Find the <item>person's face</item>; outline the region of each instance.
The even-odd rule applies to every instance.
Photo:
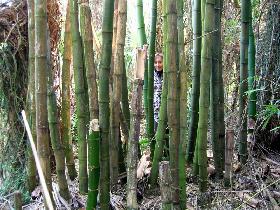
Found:
[[[163,69],[163,60],[161,56],[155,56],[154,66],[157,72],[158,71],[162,71]]]

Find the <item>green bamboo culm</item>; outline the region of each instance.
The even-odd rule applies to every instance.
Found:
[[[62,73],[62,77],[61,81],[62,85],[61,99],[62,97],[61,112],[61,136],[63,144],[64,144],[66,160],[66,164],[68,171],[69,176],[72,181],[77,177],[77,173],[75,167],[73,149],[72,145],[71,124],[71,110],[70,112],[71,107],[70,94],[71,81],[70,70],[72,51],[72,41],[70,25],[70,0],[68,0],[66,14],[64,38],[64,49],[63,56]]]
[[[197,132],[198,121],[199,99],[200,76],[201,66],[201,37],[202,33],[201,18],[201,0],[194,0],[193,6],[192,11],[193,9],[192,16],[193,38],[193,53],[192,76],[192,87],[191,91],[190,114],[190,119],[189,132],[187,150],[186,160],[188,164],[192,164],[193,162],[194,153],[195,149]]]
[[[187,132],[188,127],[187,122],[187,111],[188,107],[187,102],[188,92],[187,88],[188,84],[188,78],[187,71],[186,58],[184,48],[184,19],[183,21],[184,13],[184,0],[177,0],[177,7],[178,15],[177,19],[178,29],[178,46],[179,66],[179,70],[180,76],[179,74],[180,84],[179,96],[180,124],[180,131],[179,154],[179,186],[180,190],[179,194],[180,198],[180,208],[185,210],[186,206],[186,171],[185,166],[186,160],[185,158],[186,154]]]
[[[216,0],[215,7],[214,21],[215,23],[213,35],[213,40],[215,44],[213,47],[212,64],[212,68],[210,88],[210,115],[211,133],[211,137],[213,150],[214,164],[216,172],[217,178],[221,178],[223,176],[224,154],[224,149],[225,143],[222,141],[225,141],[224,136],[224,131],[222,135],[219,131],[224,130],[224,120],[219,120],[224,113],[223,109],[221,110],[220,106],[224,107],[223,106],[223,99],[220,100],[220,96],[223,97],[223,94],[220,94],[221,89],[223,89],[223,81],[219,78],[222,78],[222,68],[220,59],[221,59],[220,55],[221,51],[221,4],[221,0]]]
[[[245,108],[247,99],[246,94],[248,87],[247,79],[248,75],[248,55],[249,37],[250,7],[250,1],[248,0],[242,0],[241,3],[241,26],[240,49],[240,76],[239,99],[239,125],[241,126],[239,138],[239,154],[240,160],[242,164],[245,164],[247,160],[247,113]]]
[[[201,9],[201,27],[202,31],[201,29],[202,37],[204,33],[204,27],[205,13],[205,5],[207,0],[200,0],[201,2],[200,1]]]
[[[178,79],[177,75],[178,69],[177,62],[178,48],[177,44],[178,44],[177,16],[177,2],[172,0],[167,0],[167,39],[166,43],[167,51],[166,49],[167,56],[166,60],[167,64],[168,74],[168,91],[167,100],[168,126],[170,130],[169,148],[170,154],[170,167],[172,179],[173,195],[173,202],[174,206],[179,205],[179,146],[180,142],[179,139],[180,135],[179,126],[179,119],[178,112],[177,108],[179,95],[178,90]]]
[[[222,54],[222,44],[220,44],[218,55],[219,61],[219,65],[218,72],[219,70],[218,78],[219,94],[218,105],[219,103],[218,110],[218,119],[219,123],[218,138],[220,154],[220,160],[222,168],[222,171],[224,170],[225,166],[225,150],[226,146],[225,133],[225,118],[224,99],[224,92],[223,73]],[[220,3],[215,7],[221,8],[219,10],[219,14],[216,16],[218,20],[217,23],[219,27],[219,35],[218,33],[219,38],[218,39],[220,43],[222,39],[222,32],[220,28],[221,26],[222,11],[224,3],[224,0],[220,0],[216,2]],[[223,176],[223,175],[221,172],[221,176]]]
[[[30,125],[33,138],[34,139],[36,139],[36,116],[35,93],[35,33],[34,10],[34,0],[29,0],[27,1],[28,11],[28,41],[29,45],[28,56],[28,75],[29,73],[28,82],[27,107],[27,111],[28,121]],[[36,179],[36,167],[34,158],[32,152],[31,147],[28,147],[28,168],[27,172],[28,176],[28,188],[29,192],[32,192],[35,188],[37,184]],[[36,141],[35,144],[36,146]]]
[[[254,91],[255,87],[255,55],[256,51],[255,46],[255,40],[252,22],[252,6],[250,6],[250,13],[249,32],[249,40],[248,59],[248,86],[249,94],[248,113],[249,121],[248,126],[249,124],[248,132],[251,136],[252,139],[252,135],[256,118],[256,91]]]
[[[111,137],[112,135],[111,144],[111,151],[110,155],[112,172],[111,173],[111,182],[113,185],[117,184],[119,172],[119,164],[120,160],[119,155],[119,150],[121,150],[120,127],[119,129],[120,121],[120,111],[121,105],[120,107],[122,89],[122,85],[124,62],[124,51],[126,32],[127,10],[127,0],[119,0],[118,5],[118,12],[117,29],[115,49],[114,62],[114,72],[113,70],[114,75],[113,79],[112,110],[112,124]]]
[[[100,161],[101,165],[100,170],[100,192],[100,205],[101,209],[109,209],[110,193],[110,174],[109,151],[109,122],[110,116],[109,101],[109,80],[110,68],[112,53],[112,46],[113,24],[114,0],[103,0],[103,9],[102,32],[102,48],[100,68],[99,75],[99,117],[101,133],[100,152]]]
[[[167,26],[166,9],[166,0],[163,0],[162,4],[163,12],[163,44],[164,48],[163,50],[164,54],[163,63],[163,79],[162,90],[160,107],[159,116],[158,126],[156,131],[155,138],[156,141],[152,165],[150,180],[150,182],[152,186],[156,185],[158,176],[159,167],[159,163],[161,160],[163,152],[164,142],[167,124],[167,104],[168,82],[167,76],[166,49]]]
[[[48,119],[50,135],[51,139],[51,145],[54,153],[56,165],[56,171],[59,190],[60,195],[66,200],[68,201],[70,198],[70,193],[69,191],[65,173],[65,154],[63,144],[61,138],[59,127],[58,113],[57,108],[55,90],[53,86],[53,79],[51,59],[50,41],[48,39],[48,63],[49,63],[47,71],[48,71],[48,82],[47,103]]]
[[[148,71],[148,89],[147,93],[148,107],[148,121],[147,130],[148,138],[150,142],[151,158],[153,158],[154,150],[155,146],[154,131],[154,109],[153,105],[154,87],[154,69],[155,49],[156,31],[157,11],[157,0],[152,0],[152,4],[151,11],[152,9],[151,15],[152,13],[151,22],[150,38],[149,45],[149,50]]]
[[[48,66],[47,61],[47,2],[44,0],[34,0],[35,16],[35,77],[35,86],[36,94],[35,98],[36,104],[36,122],[37,144],[37,150],[40,162],[42,166],[43,172],[49,192],[52,192],[51,167],[50,166],[50,150],[49,152],[50,144],[49,146],[50,139],[48,127],[47,97],[47,70]]]
[[[137,20],[138,34],[140,42],[140,46],[142,49],[143,45],[147,44],[147,40],[146,36],[144,19],[143,10],[143,0],[137,0]],[[147,128],[149,127],[148,107],[148,64],[146,61],[145,65],[144,78],[143,97],[144,95],[144,109],[146,117],[146,122]]]
[[[143,12],[143,0],[137,0],[137,24],[139,37],[140,41],[140,45],[143,46],[141,45],[147,44],[147,40],[145,30],[145,26]]]
[[[98,192],[98,188],[100,172],[99,157],[99,151],[100,135],[98,119],[93,119],[90,123],[89,135],[88,140],[88,167],[89,173],[88,192],[88,196],[86,209],[89,210],[96,209]]]
[[[83,53],[82,42],[81,37],[79,32],[78,13],[78,5],[77,0],[71,0],[71,25],[72,45],[74,77],[75,87],[76,109],[78,121],[77,123],[78,139],[78,148],[79,170],[79,187],[80,193],[87,193],[88,187],[87,161],[87,153],[84,151],[87,151],[87,137],[88,129],[87,129],[89,113],[87,103],[88,105],[87,92],[86,94],[87,89],[87,85],[85,83],[85,74],[83,62]]]
[[[204,18],[205,10],[205,1],[207,0],[196,0],[194,6],[194,11],[199,11],[193,13],[193,30],[198,29],[196,33],[198,35],[193,35],[194,39],[193,43],[193,47],[197,49],[195,53],[197,54],[196,58],[193,58],[193,67],[192,74],[193,80],[192,93],[196,88],[196,92],[197,96],[198,100],[195,104],[193,100],[194,98],[195,100],[196,96],[196,95],[192,95],[191,107],[193,107],[197,106],[197,111],[193,112],[194,110],[191,108],[191,114],[197,113],[197,115],[192,118],[192,115],[191,118],[189,136],[189,140],[187,148],[188,149],[187,154],[188,154],[187,159],[187,163],[191,164],[192,160],[193,162],[193,171],[192,171],[194,176],[198,176],[199,172],[198,165],[198,148],[197,135],[199,112],[198,114],[199,108],[200,85],[201,60],[201,56],[202,38],[200,38],[204,32],[203,31]],[[192,127],[192,125],[194,125],[194,129],[197,129],[191,131]],[[200,74],[197,73],[195,69],[199,69],[199,73]],[[196,78],[197,83],[194,83],[194,78]],[[194,155],[190,154],[194,149]],[[194,70],[194,66],[196,66],[196,67]],[[198,26],[198,28],[195,27]],[[199,26],[200,23],[200,28]],[[192,138],[193,140],[190,139]],[[193,143],[191,142],[194,141]]]
[[[205,36],[203,36],[202,41],[201,69],[202,69],[200,76],[200,86],[199,109],[199,118],[197,136],[197,154],[199,173],[199,187],[201,192],[205,192],[207,189],[207,156],[206,152],[207,148],[207,141],[208,119],[208,115],[210,92],[209,88],[210,86],[210,79],[212,68],[212,61],[213,57],[212,52],[213,46],[213,33],[214,27],[215,1],[206,1],[205,7],[205,11],[204,28],[203,26]]]
[[[90,121],[98,118],[98,94],[96,76],[96,69],[94,61],[93,42],[93,38],[91,22],[92,17],[90,9],[88,0],[84,0],[80,2],[79,6],[80,8],[79,19],[80,23],[81,35],[83,45],[84,65],[86,72],[86,82],[84,82],[88,84],[88,98]],[[96,201],[98,192],[99,172],[100,174],[99,163],[99,126],[97,122],[98,132],[91,127],[90,127],[88,139],[88,152],[89,156],[88,165],[90,176],[89,174],[88,188],[90,191],[88,196],[90,196],[89,200],[87,204],[87,209],[91,209],[96,207]]]

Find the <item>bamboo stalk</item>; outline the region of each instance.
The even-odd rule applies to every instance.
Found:
[[[46,200],[46,205],[48,206],[49,210],[54,210],[54,209],[50,195],[43,172],[36,149],[31,132],[29,125],[27,121],[25,112],[26,111],[22,110],[22,115],[25,127],[28,135],[28,139],[29,139],[33,155],[34,155],[34,157],[37,169],[44,196]]]
[[[149,45],[149,49],[148,70],[148,89],[147,93],[148,119],[147,132],[148,138],[150,142],[151,158],[153,158],[155,146],[154,131],[154,108],[153,104],[154,90],[154,69],[155,49],[156,31],[157,11],[157,0],[152,0],[151,15],[152,13],[151,22],[150,38]]]
[[[142,91],[143,81],[140,79],[135,79],[134,84],[134,88],[132,102],[132,114],[131,123],[130,138],[128,143],[127,166],[127,208],[128,210],[137,209],[138,204],[137,203],[137,176],[136,178],[137,170],[138,148],[140,129],[141,107]]]
[[[27,1],[28,9],[28,44],[29,42],[28,51],[28,79],[29,77],[28,83],[27,106],[27,114],[29,122],[31,126],[32,134],[34,139],[36,139],[36,115],[35,92],[35,30],[34,7],[34,0],[29,0]],[[28,177],[28,188],[29,192],[32,192],[35,188],[37,183],[36,176],[36,167],[34,157],[33,157],[31,148],[28,148],[28,171],[27,169]]]
[[[240,160],[242,164],[245,164],[247,160],[247,110],[245,109],[246,105],[247,99],[246,91],[248,90],[248,85],[247,81],[248,73],[248,56],[249,34],[249,15],[250,1],[248,0],[242,0],[241,3],[241,26],[240,49],[240,83],[239,92],[240,90],[239,97],[239,124],[241,128],[239,139],[239,152]]]
[[[226,143],[225,160],[225,166],[224,183],[225,187],[229,187],[230,185],[231,172],[232,160],[233,151],[234,143],[234,130],[230,129],[228,130],[226,130]]]
[[[78,13],[78,0],[71,0],[71,8],[70,12],[71,16],[71,29],[72,39],[73,67],[74,71],[75,93],[77,113],[78,124],[77,122],[78,144],[79,173],[78,175],[79,181],[79,189],[81,193],[86,193],[88,189],[88,184],[87,161],[87,155],[85,151],[87,151],[87,138],[88,130],[87,126],[89,122],[88,96],[87,89],[87,84],[85,78],[85,73],[83,61],[84,59],[83,53],[82,42],[79,30]]]
[[[167,55],[168,83],[167,106],[168,120],[168,124],[170,131],[169,147],[170,155],[170,167],[172,178],[172,183],[171,185],[174,191],[173,196],[173,203],[175,206],[179,205],[179,153],[180,135],[179,122],[178,101],[179,97],[178,86],[178,76],[177,78],[178,68],[177,62],[178,54],[178,40],[177,17],[177,2],[172,0],[167,0],[167,40],[166,44],[167,50]]]
[[[114,0],[104,0],[103,3],[104,7],[103,11],[102,30],[102,44],[101,61],[99,75],[99,117],[101,137],[100,142],[100,183],[99,181],[100,205],[101,209],[109,209],[110,193],[110,169],[109,140],[110,142],[109,135],[110,111],[109,104],[110,99],[109,92],[109,78],[112,53],[112,46],[113,24]]]
[[[162,4],[163,12],[163,37],[164,47],[163,52],[164,50],[163,69],[163,77],[162,92],[160,105],[159,120],[158,125],[155,136],[156,141],[151,172],[150,181],[151,185],[154,186],[157,182],[158,175],[159,163],[162,157],[164,144],[164,140],[166,131],[167,123],[167,100],[168,86],[167,69],[166,57],[167,53],[166,44],[167,30],[166,5],[166,0],[163,0],[163,6]]]
[[[110,142],[111,142],[111,152],[110,156],[111,170],[111,185],[116,185],[118,180],[119,170],[119,159],[120,161],[119,152],[120,148],[121,150],[120,137],[120,110],[121,106],[120,106],[122,90],[122,85],[124,62],[124,51],[126,32],[127,10],[127,0],[119,0],[117,9],[118,11],[117,30],[115,48],[114,55],[113,59],[114,59],[113,83],[112,106],[112,111],[111,134],[112,138]]]
[[[48,67],[47,58],[48,53],[47,44],[48,37],[47,28],[47,4],[46,0],[34,0],[35,16],[35,77],[35,86],[36,94],[35,98],[36,104],[36,124],[37,140],[37,144],[38,154],[43,171],[47,184],[49,191],[52,191],[51,168],[50,163],[50,140],[48,120],[47,103],[47,72]]]
[[[145,29],[145,25],[143,11],[143,0],[137,0],[137,20],[138,34],[140,43],[139,43],[141,47],[147,44],[147,39]],[[144,109],[146,117],[146,131],[149,123],[148,112],[148,99],[147,95],[148,89],[148,63],[145,64],[144,83],[143,91],[144,101]]]
[[[143,77],[144,68],[145,64],[146,50],[138,49],[137,57],[136,62],[136,75],[139,75],[138,73],[141,72],[140,78],[136,76],[136,78],[134,81],[134,88],[132,98],[132,110],[130,126],[130,132],[128,144],[127,163],[127,209],[131,210],[138,208],[137,199],[137,170],[138,150],[138,146],[140,130],[140,123],[142,104],[142,99]]]
[[[71,116],[70,110],[71,106],[70,97],[70,91],[71,81],[70,70],[71,66],[72,46],[72,39],[70,25],[70,0],[68,0],[66,14],[65,26],[64,41],[63,63],[62,68],[62,74],[61,78],[62,82],[61,103],[61,138],[65,149],[66,163],[67,168],[70,179],[73,180],[77,177],[77,172],[75,168],[73,149],[72,145],[71,126]]]
[[[171,175],[168,161],[162,161],[161,163],[160,161],[159,171],[160,189],[161,193],[161,197],[162,209],[165,210],[169,210],[173,209],[172,196],[172,191],[170,187],[172,178]]]
[[[100,174],[99,155],[99,149],[100,137],[99,124],[98,119],[93,119],[90,123],[89,135],[88,142],[88,168],[89,172],[88,193],[88,197],[86,209],[88,210],[95,209],[97,204],[98,188],[99,178]]]
[[[180,202],[180,208],[185,210],[186,206],[186,170],[185,166],[186,160],[186,152],[187,134],[188,124],[187,126],[188,107],[187,103],[188,93],[187,86],[188,88],[188,78],[187,71],[186,58],[184,50],[184,22],[183,18],[184,14],[184,0],[177,0],[177,7],[178,15],[177,20],[178,26],[178,55],[179,65],[178,67],[180,84],[179,95],[179,101],[180,123],[179,121],[180,126],[179,155],[179,184],[180,192],[179,190]]]
[[[189,134],[186,160],[188,164],[192,164],[195,150],[197,132],[198,122],[199,100],[200,73],[201,69],[201,37],[202,33],[201,18],[201,0],[195,0],[193,6],[192,10],[193,10],[192,16],[193,32],[193,55],[192,78],[192,83],[190,109],[190,117]]]
[[[214,28],[214,9],[215,1],[206,1],[205,6],[205,19],[203,28],[204,34],[208,34],[202,38],[202,47],[201,68],[202,70],[200,76],[200,86],[199,109],[199,120],[197,134],[197,151],[199,174],[199,187],[201,192],[205,192],[207,189],[207,156],[206,152],[207,146],[207,140],[208,120],[208,116],[210,92],[209,88],[210,86],[210,79],[212,67],[212,60],[213,38],[213,34],[209,34],[209,32],[212,32]]]
[[[15,206],[15,210],[22,210],[22,195],[20,191],[16,191],[14,194],[14,200]]]

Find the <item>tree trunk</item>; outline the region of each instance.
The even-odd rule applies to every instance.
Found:
[[[84,151],[87,151],[87,135],[88,131],[87,127],[88,123],[88,105],[87,107],[88,102],[86,90],[87,85],[85,84],[85,80],[83,60],[83,55],[82,42],[79,31],[78,14],[78,7],[77,0],[71,0],[71,24],[72,44],[73,54],[73,61],[74,77],[75,87],[76,109],[78,121],[77,125],[78,135],[78,148],[79,170],[79,189],[81,193],[87,193],[88,187],[87,161],[87,153]]]
[[[109,98],[109,78],[110,68],[112,53],[112,44],[113,22],[114,0],[104,0],[103,4],[104,6],[103,12],[102,31],[102,46],[101,61],[99,75],[99,116],[101,136],[101,140],[100,145],[101,145],[100,158],[101,167],[100,168],[100,205],[101,209],[109,209],[110,193],[110,174],[109,151],[109,123],[110,119]]]
[[[66,162],[70,179],[73,180],[77,177],[77,173],[75,167],[73,151],[72,145],[71,124],[71,115],[70,108],[71,110],[70,93],[71,81],[70,70],[72,50],[71,44],[72,40],[70,28],[70,0],[68,0],[66,16],[65,24],[64,41],[63,63],[62,68],[62,91],[61,95],[62,99],[61,112],[61,137],[65,148]]]

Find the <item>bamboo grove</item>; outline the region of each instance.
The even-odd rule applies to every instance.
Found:
[[[46,0],[28,0],[28,12],[29,53],[28,68],[29,74],[27,114],[33,137],[37,146],[37,151],[49,191],[52,191],[50,147],[55,155],[56,172],[60,195],[67,201],[71,199],[65,173],[66,169],[72,182],[77,176],[79,184],[79,193],[88,195],[86,209],[96,209],[99,200],[100,209],[110,209],[110,193],[118,188],[119,175],[126,171],[127,183],[127,209],[138,209],[136,190],[137,186],[137,165],[141,154],[138,136],[146,136],[149,142],[152,169],[148,179],[152,187],[157,187],[160,165],[162,160],[169,160],[171,192],[171,199],[163,203],[164,209],[186,209],[186,166],[190,167],[202,193],[208,191],[207,156],[207,147],[212,146],[216,180],[225,178],[225,185],[229,184],[228,178],[222,171],[229,171],[231,155],[227,153],[226,136],[234,136],[231,127],[227,133],[225,122],[222,47],[223,33],[221,28],[224,0],[193,0],[192,15],[192,62],[187,61],[184,20],[186,0],[162,0],[160,8],[157,0],[151,1],[151,21],[148,25],[144,23],[143,0],[136,1],[138,35],[139,41],[136,59],[135,71],[143,71],[143,77],[133,76],[133,81],[129,83],[125,54],[128,0],[103,0],[102,39],[101,51],[97,50],[93,44],[96,38],[93,33],[92,22],[93,18],[88,0],[68,0],[64,32],[61,78],[61,104],[60,111],[57,102],[54,80],[53,61],[51,55]],[[240,132],[238,136],[240,162],[245,165],[248,156],[247,139],[252,138],[256,117],[255,68],[255,46],[251,4],[251,0],[241,0],[241,8],[239,118]],[[153,102],[155,48],[157,37],[156,29],[158,14],[162,14],[162,29],[163,79],[158,126],[154,129],[154,115]],[[78,172],[75,168],[74,155],[71,128],[71,111],[74,106],[77,120],[77,144]],[[34,161],[30,152],[28,170],[28,185],[31,191],[36,187],[36,169]],[[140,127],[142,109],[144,110],[145,128],[140,135]],[[70,96],[71,88],[74,89],[75,106]],[[150,26],[148,40],[146,35],[147,25]],[[209,128],[212,132],[208,139]],[[247,129],[247,118],[250,124]],[[70,80],[73,73],[74,81]],[[128,92],[131,85],[132,93]]]

